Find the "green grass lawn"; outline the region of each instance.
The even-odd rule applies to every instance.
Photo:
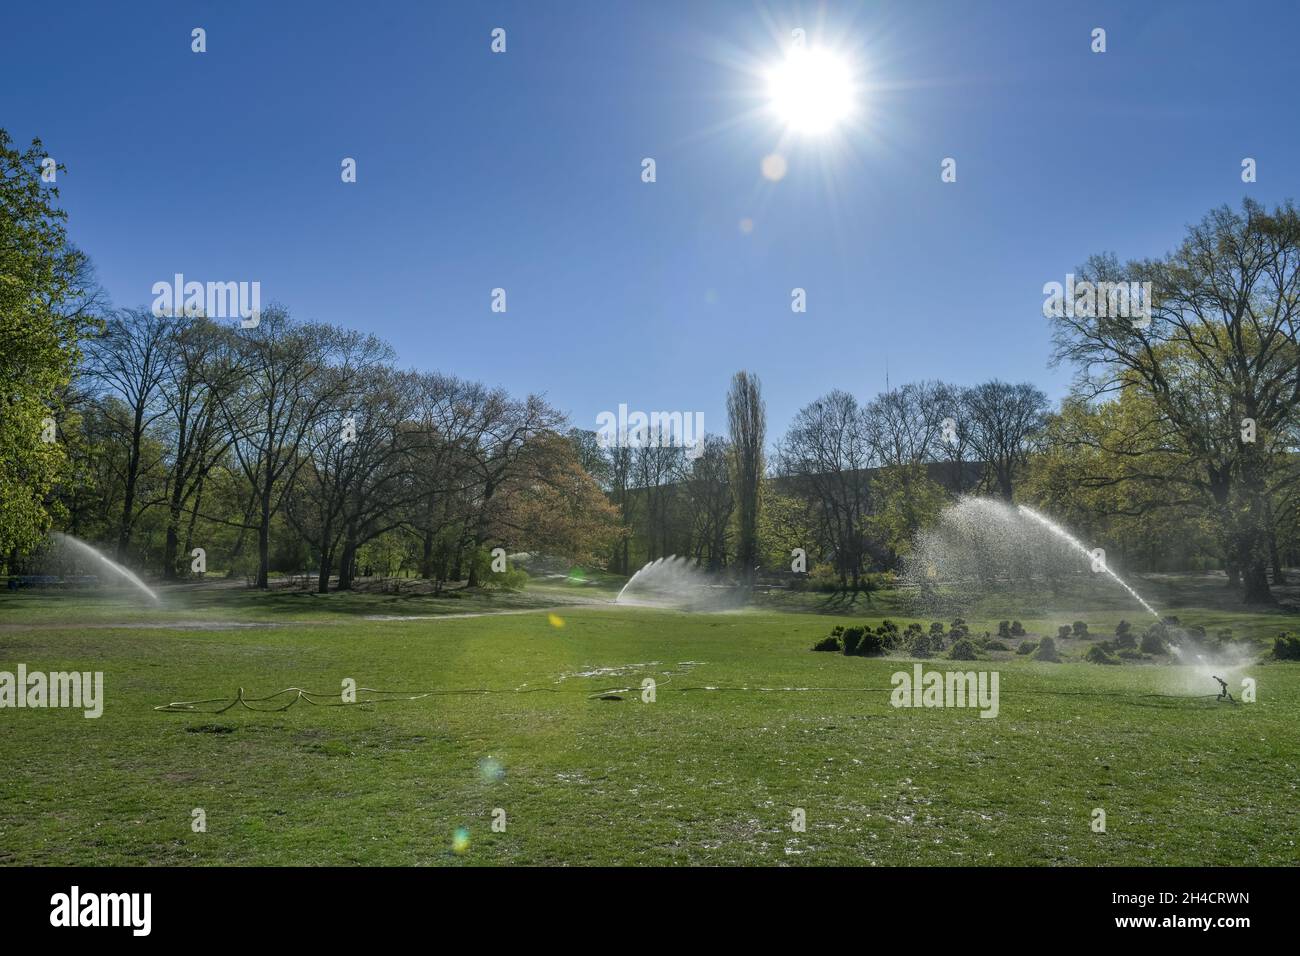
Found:
[[[974,709],[897,709],[890,706],[891,674],[914,662],[813,653],[808,648],[836,622],[816,614],[767,611],[698,615],[586,605],[544,610],[576,595],[560,585],[515,595],[433,600],[374,595],[173,594],[161,613],[124,598],[25,594],[0,597],[0,669],[104,671],[106,704],[97,721],[68,710],[0,710],[0,864],[880,864],[1283,865],[1300,861],[1294,818],[1300,803],[1300,665],[1252,664],[1241,672],[1258,680],[1258,702],[1234,707],[1199,696],[1214,690],[1193,669],[1166,665],[1042,664],[1015,657],[970,663],[929,660],[929,668],[996,669],[1000,674],[1000,714],[983,720]],[[386,690],[438,690],[424,699],[342,707],[296,705],[281,713],[168,714],[152,709],[168,701],[269,693],[291,686],[338,695],[343,678]],[[201,629],[174,625],[215,620],[292,622],[292,626]],[[1277,631],[1276,618],[1239,616],[1243,630]],[[441,620],[369,620],[367,614],[444,615]],[[642,678],[659,681],[654,703],[641,701]],[[1107,833],[1091,831],[1093,808],[1106,810]],[[458,827],[470,833],[464,854],[450,851]],[[207,833],[191,832],[193,809],[206,812]],[[791,831],[793,808],[806,811],[806,832]],[[506,832],[491,831],[493,808],[505,810]],[[476,618],[445,615],[503,609],[517,613]],[[1109,610],[1084,618],[1095,626],[1121,616]],[[878,623],[881,613],[859,607],[852,617]],[[598,691],[622,688],[621,700],[598,700]],[[503,774],[484,773],[484,761],[499,762]],[[127,623],[148,620],[174,626],[142,628]]]

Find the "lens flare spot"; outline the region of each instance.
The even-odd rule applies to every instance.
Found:
[[[485,783],[494,783],[500,781],[505,775],[505,769],[502,763],[494,757],[489,756],[481,759],[478,764],[478,769],[480,777]]]
[[[780,154],[774,153],[763,158],[761,162],[761,171],[763,176],[770,181],[776,182],[784,178],[788,170],[787,160]]]
[[[464,855],[468,852],[470,845],[470,834],[468,828],[460,827],[453,833],[452,842],[452,851],[457,855]]]

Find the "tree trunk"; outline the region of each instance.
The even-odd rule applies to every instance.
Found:
[[[1258,561],[1248,568],[1243,575],[1243,603],[1275,606],[1277,602],[1272,594],[1268,583],[1267,566],[1264,562]]]
[[[178,532],[179,514],[175,511],[170,511],[167,526],[162,571],[164,580],[172,581],[178,577],[177,570],[177,561],[179,545],[179,536]]]
[[[423,543],[421,561],[421,577],[428,579],[433,577],[433,552],[434,538],[432,530],[426,530],[423,537]]]
[[[120,522],[116,556],[118,562],[125,561],[132,531],[132,519],[141,452],[140,447],[142,430],[143,408],[137,408],[135,412],[133,433],[125,483],[123,508]]]
[[[328,585],[331,574],[333,562],[333,554],[332,550],[324,550],[323,548],[322,552],[317,584],[317,593],[324,594],[328,594]]]
[[[346,536],[339,566],[339,574],[338,591],[349,591],[353,589],[355,573],[356,553],[358,546],[353,532],[349,531]]]
[[[1285,585],[1287,581],[1284,571],[1277,538],[1276,531],[1271,529],[1269,536],[1270,561],[1272,569],[1272,584],[1277,585]]]
[[[1272,584],[1277,585],[1283,585],[1287,583],[1283,568],[1278,541],[1277,526],[1271,500],[1266,496],[1264,500],[1265,518],[1267,525],[1267,539],[1270,563],[1272,571]]]
[[[1259,535],[1250,531],[1239,532],[1237,558],[1243,602],[1249,604],[1273,605],[1277,604],[1268,585],[1267,564],[1263,556],[1263,541],[1259,540]]]
[[[186,555],[190,555],[193,549],[193,540],[196,523],[203,497],[204,483],[201,478],[196,486],[192,508],[189,515],[183,551]]]
[[[269,539],[271,514],[270,503],[270,486],[269,478],[261,499],[261,512],[258,533],[258,545],[259,563],[256,584],[257,588],[265,590],[269,588]]]

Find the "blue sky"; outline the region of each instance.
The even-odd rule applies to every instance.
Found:
[[[394,344],[403,365],[441,370],[547,396],[586,428],[607,408],[703,411],[708,431],[725,431],[724,395],[730,373],[748,367],[763,379],[774,438],[797,408],[836,386],[868,399],[889,380],[1033,380],[1056,399],[1067,389],[1069,369],[1051,369],[1042,290],[1094,253],[1161,255],[1213,205],[1297,197],[1300,126],[1296,122],[1298,7],[1292,3],[965,3],[537,2],[167,2],[10,4],[0,20],[0,123],[23,145],[35,135],[67,170],[59,181],[73,239],[89,253],[116,305],[147,305],[152,284],[182,271],[189,280],[259,280],[264,299],[287,303],[297,316],[373,331]],[[852,55],[862,82],[860,120],[829,138],[790,140],[765,110],[761,76],[794,26]],[[760,160],[779,147],[789,166],[779,183],[761,176]],[[358,183],[340,182],[342,157],[358,160]],[[508,313],[489,311],[492,288],[507,289]],[[808,312],[790,312],[791,288],[807,289]],[[1258,183],[1241,183],[1240,161],[1257,159]],[[1107,29],[1107,53],[1090,52],[1090,30]],[[208,53],[191,53],[190,30],[206,29]],[[942,158],[957,159],[958,182],[940,182]],[[492,28],[507,30],[507,53],[489,51]],[[641,182],[641,158],[657,160],[657,183]]]

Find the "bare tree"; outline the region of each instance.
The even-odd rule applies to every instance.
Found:
[[[239,338],[243,371],[237,392],[222,399],[223,415],[234,439],[232,447],[239,467],[254,494],[255,509],[253,522],[258,534],[257,588],[268,587],[271,525],[298,473],[314,450],[312,442],[323,440],[317,426],[323,416],[337,415],[340,404],[346,405],[360,373],[389,359],[390,349],[374,337],[317,324],[295,323],[284,308],[273,306],[262,310],[259,325]]]
[[[727,561],[730,524],[735,505],[735,499],[730,486],[730,464],[731,450],[725,439],[711,435],[702,439],[704,443],[703,449],[691,464],[685,483],[686,496],[690,517],[690,530],[694,545],[692,552],[696,560],[713,572],[723,568]]]
[[[338,590],[350,590],[358,548],[402,524],[415,491],[412,476],[415,460],[403,424],[408,421],[414,404],[414,377],[400,374],[383,365],[361,370],[348,394],[346,407],[342,402],[337,406],[345,411],[318,418],[307,444],[311,451],[295,491],[286,497],[285,513],[295,529],[319,554],[317,590],[326,593],[335,566],[339,570]]]
[[[1007,502],[1013,499],[1015,474],[1025,463],[1044,427],[1049,406],[1045,393],[1028,383],[1010,384],[995,380],[967,389],[963,395],[963,434],[976,457],[982,460],[986,469],[986,480]]]
[[[481,410],[488,393],[481,385],[466,382],[449,375],[426,373],[417,375],[415,381],[415,406],[411,424],[404,437],[414,462],[413,473],[415,500],[407,521],[407,530],[417,538],[420,549],[420,572],[422,576],[442,582],[447,578],[453,549],[448,539],[454,527],[463,528],[470,508],[469,493],[474,483],[467,464],[470,447],[477,442],[482,431]]]
[[[633,481],[633,451],[627,444],[614,444],[608,450],[608,491],[614,504],[619,508],[623,529],[622,537],[616,544],[611,564],[616,571],[625,575],[630,574],[630,551],[635,512],[634,497],[632,493]]]
[[[221,415],[220,397],[230,393],[241,374],[231,332],[203,317],[189,316],[175,320],[161,379],[161,395],[167,410],[167,513],[162,570],[164,579],[177,578],[182,516],[188,506],[192,516],[201,508],[204,487],[212,470],[222,460],[234,440]],[[186,553],[191,542],[187,533]]]
[[[645,439],[632,448],[632,479],[636,489],[636,495],[644,506],[647,561],[668,556],[677,550],[672,543],[672,518],[677,486],[684,476],[685,452],[683,448],[673,445],[663,428],[657,427],[646,434]]]
[[[938,382],[910,383],[881,394],[866,406],[865,417],[876,459],[883,466],[920,464],[934,458],[942,439],[944,418],[949,417],[949,388]]]
[[[812,502],[824,550],[831,554],[843,591],[856,593],[861,590],[866,551],[865,529],[869,504],[869,468],[873,460],[871,433],[863,410],[851,394],[836,390],[798,411],[778,451],[778,472],[789,480],[794,493]]]
[[[123,497],[117,531],[116,556],[119,561],[126,560],[138,512],[137,493],[141,475],[157,465],[158,461],[145,461],[145,437],[152,425],[166,413],[167,406],[161,399],[173,347],[173,319],[141,309],[119,310],[109,317],[101,334],[89,340],[86,347],[87,371],[103,394],[112,395],[121,404],[105,404],[109,422],[127,451],[123,480]]]
[[[967,409],[964,402],[964,389],[947,383],[935,383],[930,400],[940,413],[940,429],[932,447],[932,458],[944,464],[942,483],[950,494],[961,495],[967,491],[971,450],[970,437],[972,430]]]

